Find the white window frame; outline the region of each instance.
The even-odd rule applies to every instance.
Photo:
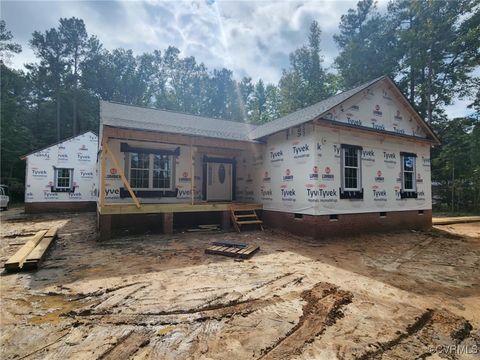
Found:
[[[416,192],[416,157],[411,155],[402,154],[401,157],[401,168],[402,186],[402,190],[405,191]],[[405,183],[405,173],[412,173],[412,188],[406,188]],[[413,170],[405,170],[404,166],[405,158],[412,158],[413,160]]]
[[[341,179],[342,191],[362,191],[362,176],[361,167],[362,169],[361,162],[361,151],[360,147],[353,145],[341,145],[341,174],[342,178]],[[347,188],[345,182],[346,168],[352,168],[357,169],[357,188]],[[346,149],[350,147],[355,149],[357,156],[357,167],[350,166],[346,166],[345,156],[346,154]]]
[[[57,190],[69,190],[73,189],[73,173],[74,169],[72,168],[56,168],[55,166],[54,171],[54,189]],[[68,180],[69,178],[69,185],[67,186],[58,186],[59,174],[60,169],[61,170],[68,170],[69,175]],[[66,177],[61,177],[64,178]]]
[[[132,155],[136,155],[141,154],[136,152],[127,153],[126,159],[128,160],[127,165],[127,169],[128,179],[133,190],[150,191],[173,191],[174,187],[175,174],[174,163],[174,155],[149,154],[145,154],[149,156],[148,179],[148,188],[142,188],[134,187],[131,181],[131,159]],[[169,161],[170,173],[170,186],[167,188],[163,188],[153,187],[153,181],[154,159],[155,155],[163,156],[167,156]]]

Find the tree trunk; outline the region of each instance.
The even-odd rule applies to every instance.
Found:
[[[60,142],[61,138],[61,130],[60,111],[60,89],[58,85],[56,93],[56,113],[57,137],[57,141]]]
[[[451,198],[451,211],[454,212],[454,190],[455,172],[455,166],[453,162],[452,171],[452,181]]]
[[[73,122],[72,126],[73,136],[77,136],[77,74],[78,54],[78,50],[75,50],[74,59],[74,83],[73,104]]]

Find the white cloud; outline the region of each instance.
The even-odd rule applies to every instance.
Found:
[[[6,20],[8,28],[13,32],[16,41],[22,44],[23,52],[12,59],[13,67],[22,68],[25,63],[35,61],[35,56],[27,44],[34,30],[44,31],[49,28],[58,26],[58,18],[75,16],[84,20],[89,33],[97,36],[107,49],[119,47],[132,49],[135,54],[166,49],[170,44],[180,49],[183,56],[195,56],[198,62],[204,62],[209,69],[226,67],[232,70],[236,79],[249,75],[255,80],[261,78],[268,82],[277,83],[284,67],[288,67],[288,54],[305,43],[311,21],[317,19],[322,30],[321,42],[325,66],[331,66],[338,50],[332,36],[337,32],[341,15],[356,5],[357,0],[279,1],[175,1],[148,0],[143,2],[137,1],[57,1],[53,2],[19,1],[1,1],[2,18]],[[467,101],[456,101],[455,105],[445,108],[450,116],[465,115]],[[381,0],[378,6],[380,11],[385,11],[387,0]]]

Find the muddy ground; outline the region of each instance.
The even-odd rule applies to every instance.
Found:
[[[397,359],[478,359],[480,354],[464,354],[480,350],[480,223],[441,226],[430,232],[406,232],[317,241],[266,231],[237,234],[222,232],[128,236],[101,243],[95,242],[95,214],[84,214],[27,216],[15,209],[1,214],[0,265],[24,243],[28,235],[53,225],[61,226],[55,247],[38,272],[1,275],[1,359]],[[261,249],[252,259],[241,261],[203,253],[207,244],[216,239],[260,245]]]

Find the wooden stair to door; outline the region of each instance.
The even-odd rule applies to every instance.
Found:
[[[240,233],[243,225],[247,225],[258,224],[261,230],[263,231],[263,221],[259,219],[255,210],[249,210],[231,209],[231,218],[235,229]]]

